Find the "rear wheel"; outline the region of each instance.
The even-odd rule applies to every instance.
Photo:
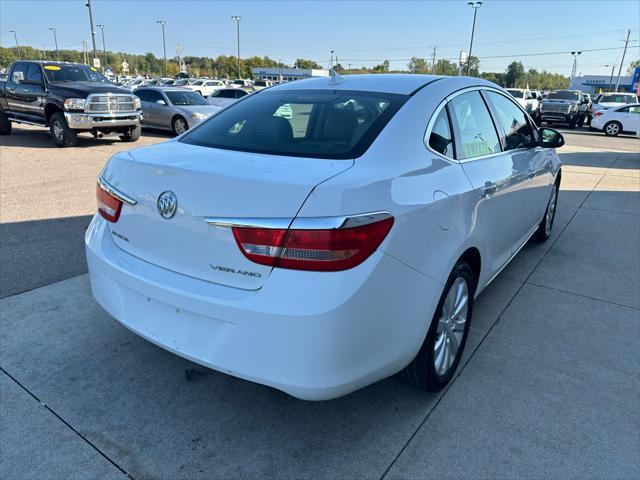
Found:
[[[140,138],[141,134],[141,127],[142,126],[139,125],[131,127],[129,131],[121,135],[120,134],[120,139],[124,142],[134,142],[138,140]]]
[[[607,136],[617,136],[622,131],[622,127],[620,123],[615,121],[611,121],[607,123],[606,123],[603,130]]]
[[[550,236],[554,221],[556,212],[558,192],[558,183],[554,183],[553,187],[547,208],[544,216],[532,238],[535,241],[541,243],[545,242]]]
[[[448,279],[438,304],[425,340],[420,350],[412,362],[399,374],[401,379],[405,382],[433,392],[437,392],[447,385],[453,376],[460,361],[467,339],[472,312],[475,288],[475,282],[472,269],[469,264],[464,261],[459,261],[455,266]]]
[[[55,144],[60,147],[66,147],[75,146],[77,143],[77,132],[69,128],[62,112],[56,112],[51,117],[50,122],[50,130],[52,138]]]
[[[172,129],[175,135],[179,135],[187,131],[189,127],[185,119],[184,118],[180,116],[175,116],[172,122]]]
[[[3,113],[0,113],[0,135],[9,135],[11,132],[12,128],[12,124],[7,115]]]

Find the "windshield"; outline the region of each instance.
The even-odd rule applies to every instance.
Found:
[[[47,79],[50,83],[71,82],[83,82],[106,83],[110,83],[97,69],[82,65],[44,65],[43,68]]]
[[[201,85],[205,82],[202,80],[198,80],[194,82],[193,81],[192,85]]]
[[[509,89],[507,89],[507,92],[513,96],[515,98],[523,98],[523,92],[519,90]]]
[[[166,91],[164,92],[168,98],[171,103],[176,106],[203,105],[209,105],[207,101],[199,94],[189,90],[183,91]]]
[[[235,80],[234,79],[233,84],[238,85],[244,85],[245,83],[245,81],[243,80]]]
[[[355,158],[363,154],[387,123],[409,97],[404,95],[371,92],[314,90],[304,91],[274,91],[264,90],[232,105],[209,119],[200,127],[186,134],[180,141],[185,143],[216,148],[276,155],[337,159]]]
[[[254,86],[257,86],[266,87],[267,84],[266,81],[255,81],[254,84]]]
[[[572,100],[580,101],[580,93],[572,91],[555,91],[557,92],[552,92],[548,94],[547,99]]]
[[[637,103],[637,97],[634,95],[607,94],[603,94],[598,101],[598,103],[604,103],[608,102],[613,103],[622,103],[624,104]]]

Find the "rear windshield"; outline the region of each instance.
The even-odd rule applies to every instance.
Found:
[[[404,95],[371,92],[316,90],[294,91],[290,90],[280,91],[267,89],[249,96],[225,109],[182,137],[180,142],[209,147],[277,155],[337,159],[355,158],[363,154],[387,123],[409,97]]]
[[[628,104],[637,102],[637,97],[634,95],[607,94],[604,94],[599,98],[599,103],[605,103],[609,102],[614,103],[621,103]]]
[[[523,98],[523,92],[519,90],[515,90],[507,89],[507,92],[516,98]]]
[[[580,100],[580,94],[579,92],[569,91],[555,91],[557,92],[552,92],[548,94],[548,99],[574,100]]]

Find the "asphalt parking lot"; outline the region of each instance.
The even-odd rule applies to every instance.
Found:
[[[275,390],[201,368],[137,337],[108,317],[92,299],[84,262],[83,233],[95,209],[95,178],[111,154],[132,146],[109,138],[81,141],[77,148],[57,149],[43,129],[17,126],[14,135],[0,138],[0,479],[151,478],[385,478],[574,478],[619,479],[640,477],[640,140],[630,137],[608,138],[584,129],[566,132],[567,145],[560,151],[564,167],[553,237],[544,245],[528,245],[477,300],[467,349],[455,380],[439,395],[418,391],[391,378],[337,400],[316,403],[300,401]],[[145,133],[136,146],[167,140],[167,135]]]

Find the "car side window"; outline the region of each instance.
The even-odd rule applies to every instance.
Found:
[[[616,112],[621,113],[628,113],[630,111],[630,107],[624,107],[616,110]]]
[[[247,93],[247,92],[243,90],[237,90],[235,93],[235,97],[237,98],[241,98],[248,94]]]
[[[640,106],[631,106],[633,107],[629,107],[629,113],[636,114],[640,114]]]
[[[147,93],[147,97],[148,97],[147,101],[150,102],[155,103],[159,100],[167,101],[164,98],[161,93],[157,92],[158,91],[149,90]]]
[[[454,159],[453,138],[450,127],[449,120],[446,108],[442,108],[435,120],[432,128],[429,134],[428,143],[429,147],[435,151],[449,158]]]
[[[37,64],[29,64],[26,77],[27,80],[36,84],[43,84],[43,76],[41,67]]]
[[[452,121],[459,147],[456,151],[456,158],[461,159],[467,159],[501,152],[500,141],[487,107],[478,91],[472,91],[457,96],[451,100],[449,112],[452,116]]]
[[[10,81],[16,83],[17,78],[16,73],[21,73],[22,79],[24,81],[27,77],[28,63],[24,62],[20,62],[16,64],[15,63],[11,76]]]
[[[144,90],[137,90],[136,92],[135,90],[135,95],[139,97],[141,101],[148,102],[148,91]]]
[[[505,137],[505,150],[512,150],[520,148],[530,148],[535,146],[533,131],[526,117],[525,113],[510,100],[501,94],[487,90],[486,94],[491,104],[496,115],[496,121],[504,133]]]

